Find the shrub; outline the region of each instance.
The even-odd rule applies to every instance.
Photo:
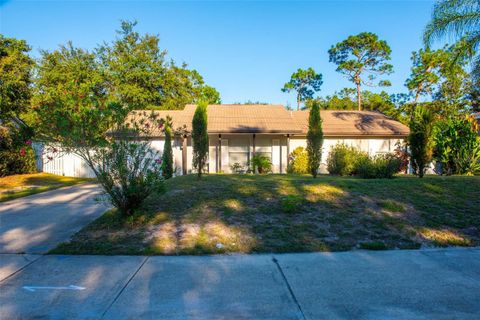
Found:
[[[162,156],[162,173],[166,180],[172,178],[174,170],[173,167],[173,154],[171,141],[172,137],[171,118],[168,116],[164,124],[164,131],[165,137],[164,148]]]
[[[289,164],[287,170],[288,173],[301,174],[305,174],[309,173],[308,154],[303,147],[297,147],[291,154]]]
[[[313,101],[310,106],[309,117],[309,123],[307,135],[307,143],[308,163],[308,167],[311,174],[314,178],[317,176],[319,168],[321,161],[322,152],[323,138],[322,121],[320,115],[320,105],[318,101]]]
[[[104,192],[108,197],[108,201],[124,215],[131,216],[147,197],[156,192],[163,190],[163,178],[161,174],[161,161],[157,152],[151,150],[149,142],[141,142],[124,139],[110,142],[108,146],[100,150],[95,155],[93,161],[96,165],[93,167],[99,182],[102,185]]]
[[[329,155],[327,159],[327,168],[330,174],[335,175],[339,175],[343,176],[355,174],[355,163],[359,157],[365,154],[359,150],[353,147],[348,146],[344,144],[337,144],[331,148]]]
[[[369,178],[386,178],[391,179],[397,173],[401,170],[401,160],[392,154],[384,154],[382,155],[378,155],[374,157],[364,156],[359,157],[356,162],[355,167],[355,172],[359,177],[368,179]]]
[[[411,154],[411,162],[415,173],[421,178],[423,177],[427,166],[432,161],[432,136],[434,115],[431,110],[422,106],[416,107],[416,109],[410,123],[410,134],[408,138]]]
[[[452,117],[439,122],[435,125],[433,138],[435,146],[434,151],[434,158],[442,164],[443,170],[447,175],[454,174],[466,174],[470,175],[474,174],[480,170],[480,137],[478,136],[479,126],[473,117]]]
[[[394,174],[399,172],[401,169],[402,159],[393,154],[384,154],[371,157],[365,152],[363,152],[353,147],[348,146],[344,144],[336,144],[331,150],[327,162],[328,169],[330,174],[346,176],[347,175],[353,175],[368,179],[371,178],[392,178]]]
[[[258,173],[263,174],[271,172],[272,168],[272,164],[270,158],[266,156],[261,154],[256,154],[258,155],[253,156],[251,160],[252,168],[253,172],[259,171],[258,172]]]
[[[0,126],[0,176],[4,176],[16,174],[36,173],[36,162],[35,153],[31,145],[33,143],[29,139],[30,134],[24,129],[9,125],[7,126]]]
[[[402,167],[402,160],[393,154],[385,154],[381,155],[376,155],[373,159],[375,170],[375,178],[386,178],[391,179],[397,173],[401,171]]]
[[[195,111],[192,122],[192,131],[193,153],[193,167],[197,170],[198,178],[200,178],[205,168],[207,161],[208,152],[209,144],[208,140],[207,123],[207,103],[201,101],[198,105]]]
[[[375,163],[373,159],[367,155],[362,155],[362,156],[356,159],[354,166],[353,173],[357,175],[362,178],[368,179],[373,178],[375,178],[377,173]]]

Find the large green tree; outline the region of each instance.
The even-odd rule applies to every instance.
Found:
[[[320,103],[317,101],[311,101],[309,108],[309,122],[307,136],[307,142],[308,164],[309,170],[311,174],[315,179],[318,174],[318,171],[320,166],[322,153],[323,137],[322,122],[320,114]]]
[[[322,74],[315,72],[313,68],[303,69],[299,69],[291,75],[290,81],[286,83],[282,89],[283,92],[289,92],[293,90],[297,92],[297,110],[299,110],[301,103],[307,100],[312,99],[314,94],[319,91],[322,84]]]
[[[96,169],[92,162],[92,155],[95,149],[106,144],[106,134],[109,129],[122,122],[129,109],[129,104],[121,104],[110,96],[109,92],[110,83],[104,76],[104,70],[96,57],[94,53],[75,47],[69,43],[52,52],[42,51],[35,83],[35,94],[33,100],[33,107],[35,114],[35,126],[39,138],[51,144],[60,144],[64,150],[76,153],[88,162],[94,171]]]
[[[429,106],[441,115],[462,112],[469,112],[473,107],[473,103],[470,94],[472,92],[473,82],[466,69],[467,62],[465,58],[458,57],[458,51],[461,50],[461,43],[455,45],[449,46],[439,49],[433,51],[427,48],[412,53],[412,59],[413,65],[411,69],[411,74],[405,84],[414,98],[409,105],[409,111],[412,116],[416,105],[420,103],[420,97],[426,97],[428,101],[421,103]]]
[[[458,52],[457,57],[468,57],[473,59],[473,76],[480,80],[480,55],[478,51],[480,44],[480,4],[478,0],[440,0],[435,3],[431,20],[426,26],[423,37],[426,46],[430,46],[436,40],[448,37],[457,41],[462,41]]]
[[[193,117],[192,124],[193,157],[193,166],[197,169],[198,178],[201,178],[203,172],[207,163],[208,149],[209,144],[207,128],[207,102],[200,102],[197,106]]]
[[[377,76],[393,73],[393,66],[387,62],[390,60],[391,49],[385,40],[380,40],[376,34],[368,32],[364,32],[354,36],[350,36],[345,40],[338,43],[329,50],[329,60],[337,65],[337,71],[343,74],[356,85],[357,93],[357,106],[360,111],[362,108],[362,94],[361,85],[372,86],[389,86],[390,82],[386,80],[381,80],[376,83]]]
[[[13,38],[7,38],[0,34],[0,118],[3,122],[13,117],[17,117],[28,109],[30,105],[32,70],[34,63],[33,59],[28,56],[30,48],[24,40],[20,40]]]
[[[136,22],[122,21],[120,30],[117,31],[117,38],[112,42],[101,45],[96,52],[101,61],[104,72],[109,84],[108,88],[111,98],[120,101],[131,109],[183,109],[186,104],[195,103],[206,97],[208,101],[217,102],[221,99],[213,87],[206,86],[202,76],[195,70],[188,69],[186,64],[177,65],[173,60],[166,61],[166,50],[160,49],[159,45],[160,39],[158,35],[140,34],[135,30]]]

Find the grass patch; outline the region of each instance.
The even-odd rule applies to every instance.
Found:
[[[380,241],[375,241],[371,242],[368,242],[360,243],[360,248],[367,250],[384,250],[388,249],[387,245],[384,243]]]
[[[94,179],[86,178],[67,177],[44,173],[38,173],[32,174],[13,175],[0,178],[0,202],[2,202],[35,194],[55,189],[62,187],[76,185],[76,184],[94,181]]]
[[[151,196],[143,208],[133,217],[125,219],[115,211],[109,212],[76,234],[70,242],[61,245],[51,252],[69,254],[133,254],[166,255],[231,253],[341,251],[359,248],[373,250],[418,248],[422,246],[474,246],[480,243],[480,177],[446,177],[428,176],[422,179],[404,176],[389,180],[378,179],[366,180],[348,177],[321,176],[315,179],[305,175],[208,175],[199,181],[194,175],[174,178],[166,182],[167,193]]]
[[[397,213],[405,212],[406,210],[405,206],[402,204],[398,202],[391,200],[382,200],[384,201],[379,201],[379,206],[384,209],[392,212]]]

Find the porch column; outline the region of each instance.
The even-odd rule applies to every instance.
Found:
[[[182,145],[182,174],[185,175],[187,174],[187,136],[185,135],[183,136]]]
[[[252,147],[253,145],[252,155],[254,158],[256,151],[256,149],[255,151],[256,147],[255,140],[256,136],[257,135],[253,134]]]
[[[218,144],[217,161],[217,168],[216,172],[219,173],[221,172],[222,166],[222,147],[221,138],[221,134],[219,134],[218,137]]]
[[[290,136],[291,135],[287,134],[287,161],[286,165],[287,163],[287,169],[289,164],[290,146]]]

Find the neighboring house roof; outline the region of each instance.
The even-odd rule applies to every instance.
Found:
[[[274,133],[298,135],[306,135],[308,128],[308,111],[289,111],[281,105],[209,105],[207,109],[208,123],[208,132],[213,134],[242,133]],[[380,113],[369,111],[346,111],[322,110],[321,115],[323,122],[323,131],[325,136],[398,136],[403,137],[409,134],[408,127]],[[152,111],[140,110],[132,111],[127,118],[127,122],[141,118],[146,122],[150,121],[148,116],[152,113],[159,118],[171,117],[174,129],[182,128],[190,132],[192,127],[191,125],[196,105],[187,105],[184,110],[158,110]],[[162,129],[151,124],[148,135],[152,137],[163,135]]]
[[[370,111],[331,110],[321,110],[322,126],[323,132],[325,136],[361,136],[365,135],[376,136],[407,136],[409,133],[409,128],[403,124],[386,116],[381,113]],[[306,134],[308,130],[308,124],[309,110],[303,111],[292,111],[292,115],[296,122],[302,129],[302,133]]]

